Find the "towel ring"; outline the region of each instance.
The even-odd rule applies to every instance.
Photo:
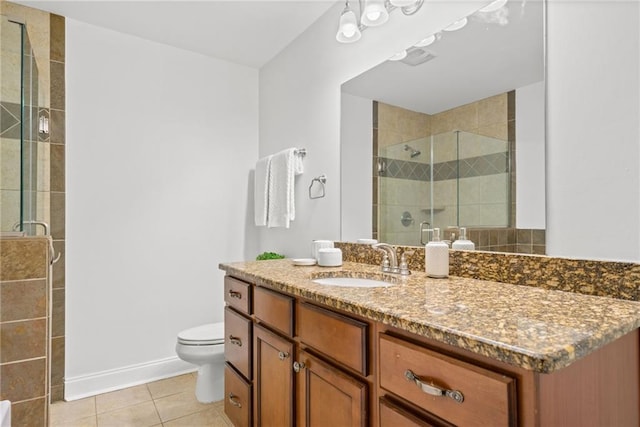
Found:
[[[325,197],[325,193],[326,175],[325,176],[324,174],[317,177],[313,178],[309,187],[309,198],[312,199],[317,199]],[[314,185],[315,181],[319,183],[321,187],[321,194],[316,196],[312,196],[312,189]]]

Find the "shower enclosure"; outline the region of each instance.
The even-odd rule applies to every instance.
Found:
[[[44,151],[37,142],[47,137],[48,117],[39,115],[38,70],[25,25],[14,21],[4,15],[0,15],[0,87],[0,232],[24,231],[27,235],[33,235],[43,231],[36,228],[32,221],[47,221],[42,200],[44,192],[45,169],[38,153]]]
[[[484,228],[509,226],[511,202],[510,197],[510,157],[508,141],[463,131],[452,131],[401,143],[379,149],[377,162],[378,180],[378,239],[382,241],[405,245],[419,245],[427,240],[425,229],[438,227],[443,231],[460,227],[470,227]]]

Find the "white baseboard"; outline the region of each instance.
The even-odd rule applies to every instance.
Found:
[[[174,356],[172,357],[100,372],[65,379],[65,390],[64,397],[66,401],[75,400],[154,381],[196,371],[197,367]]]

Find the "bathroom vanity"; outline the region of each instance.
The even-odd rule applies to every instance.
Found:
[[[287,259],[279,260],[221,264],[225,272],[225,337],[225,412],[236,426],[308,425],[335,426],[445,426],[449,425],[508,426],[602,425],[633,426],[639,425],[639,348],[640,303],[463,278],[431,279],[419,271],[408,277],[382,277],[376,266],[349,262],[338,268],[296,267]],[[394,282],[387,287],[363,288],[327,286],[316,283],[312,279],[329,276],[374,277]]]

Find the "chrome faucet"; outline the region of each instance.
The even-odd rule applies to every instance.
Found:
[[[394,247],[389,244],[385,243],[377,243],[372,245],[373,248],[384,252],[383,260],[381,266],[383,272],[398,273],[399,271],[397,261],[397,255]]]
[[[385,243],[377,243],[372,245],[373,248],[382,251],[384,254],[383,260],[381,264],[381,270],[384,272],[405,275],[410,275],[411,273],[408,267],[407,256],[413,255],[415,251],[405,250],[402,254],[399,265],[397,254],[395,248],[389,244]]]

